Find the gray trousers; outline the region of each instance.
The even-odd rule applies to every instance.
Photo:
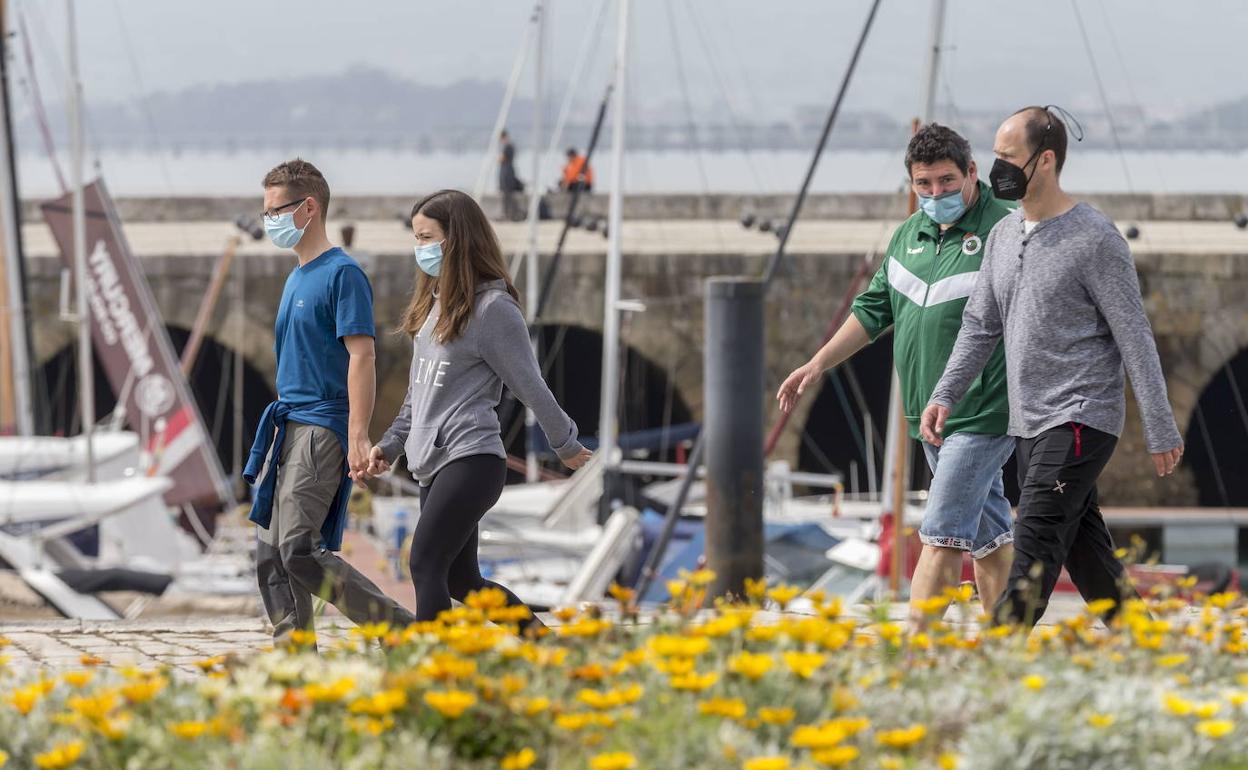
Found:
[[[258,528],[257,573],[260,594],[277,638],[295,629],[313,628],[312,595],[322,596],[356,624],[385,621],[404,626],[416,621],[413,615],[383,593],[374,583],[334,553],[321,546],[321,529],[342,478],[345,456],[338,438],[330,429],[289,421],[278,462],[276,487],[270,528]]]

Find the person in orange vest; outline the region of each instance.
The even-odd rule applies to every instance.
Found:
[[[567,162],[564,166],[560,183],[560,190],[567,191],[579,190],[585,192],[591,192],[593,185],[593,171],[587,162],[587,158],[579,154],[575,147],[567,150]]]

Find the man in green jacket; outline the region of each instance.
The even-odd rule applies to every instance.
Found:
[[[917,438],[921,415],[952,351],[961,326],[963,309],[977,279],[988,233],[1009,211],[979,179],[968,141],[949,128],[933,123],[921,128],[910,141],[904,161],[921,208],[894,231],[884,261],[866,290],[855,299],[850,316],[829,342],[785,380],[777,395],[782,410],[789,413],[803,393],[822,376],[892,327],[894,359],[901,383],[905,412],[912,438]],[[1014,451],[1015,440],[1007,435],[1008,415],[1004,353],[999,345],[979,378],[945,424],[943,446],[923,445],[933,479],[919,533],[923,546],[911,586],[911,618],[918,624],[922,618],[921,603],[959,582],[964,551],[972,555],[980,601],[988,612],[1004,589],[1013,554],[1010,506],[1004,494],[1001,467]]]

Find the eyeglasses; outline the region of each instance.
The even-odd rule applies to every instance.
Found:
[[[303,197],[262,212],[262,217],[266,222],[275,223],[283,210],[299,205],[306,201],[308,197]]]

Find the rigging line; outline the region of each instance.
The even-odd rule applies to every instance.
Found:
[[[1112,139],[1121,164],[1129,192],[1134,193],[1135,189],[1126,160],[1115,120],[1088,35],[1076,0],[1071,0],[1071,5],[1089,61],[1091,69],[1109,125]]]
[[[26,23],[24,10],[19,6],[17,10],[17,14],[26,72],[26,77],[22,79],[22,84],[25,88],[35,114],[35,119],[41,135],[47,155],[62,195],[69,190],[57,158],[55,143],[47,113],[42,99],[30,44],[30,37]]]
[[[686,4],[685,9],[692,23],[691,25],[708,64],[714,81],[724,102],[730,124],[743,148],[748,147],[746,133],[738,117],[733,98],[725,82],[706,38],[701,24],[692,5]],[[746,148],[743,152],[755,190],[766,190],[771,189],[775,186],[763,184],[752,152]],[[756,193],[753,197],[758,198]]]
[[[134,52],[134,47],[123,12],[120,0],[112,0],[123,45],[132,74],[139,104],[155,148],[162,177],[169,197],[176,197],[168,160],[167,145],[162,138],[150,106],[148,93],[142,78],[142,73]],[[186,253],[193,253],[186,224],[181,222],[178,231]]]
[[[684,66],[684,59],[677,35],[676,20],[673,4],[677,0],[668,0],[664,4],[668,19],[668,30],[674,58],[678,86],[681,93],[686,115],[687,129],[695,151],[695,155],[704,193],[709,193],[710,187],[700,141],[696,124]]]
[[[782,262],[787,244],[806,198],[816,170],[840,110],[880,4],[880,0],[874,0],[862,29],[834,102],[830,110],[806,174],[793,205],[776,251],[769,261],[763,277],[764,293],[768,292]]]
[[[1230,507],[1229,499],[1217,458],[1200,405],[1197,403],[1194,408],[1194,412],[1206,451],[1210,459],[1216,485],[1224,507]]]
[[[58,77],[58,82],[64,82],[67,68],[62,62],[57,52],[60,48],[48,31],[48,26],[38,3],[34,3],[33,22],[46,42],[40,48],[54,67],[54,72]],[[78,84],[80,108],[84,130],[90,140],[86,148],[94,154],[94,168],[97,173],[101,172],[102,164],[99,152],[100,142],[86,95],[86,91],[80,80]],[[64,103],[68,104],[68,93]]]
[[[868,451],[874,451],[874,447],[868,447],[865,438],[860,431],[840,378],[835,369],[828,372],[826,378],[832,385],[843,415],[849,427],[852,440],[865,463]]]
[[[1240,418],[1244,426],[1246,434],[1248,434],[1248,409],[1245,409],[1245,404],[1235,376],[1229,360],[1224,365],[1224,369],[1231,387],[1231,391],[1235,401]]]
[[[1113,25],[1108,17],[1103,3],[1097,3],[1096,7],[1100,9],[1111,44],[1113,50],[1119,66],[1123,73],[1123,77],[1129,96],[1143,119],[1145,118],[1143,104],[1136,92],[1116,36]],[[1168,186],[1160,163],[1156,154],[1147,152],[1151,160],[1163,193],[1168,193]],[[1143,149],[1147,151],[1150,144],[1147,123],[1143,134],[1145,145]]]
[[[841,469],[835,466],[827,455],[808,432],[803,431],[800,436],[800,441],[805,447],[809,449],[816,463],[822,466],[824,471],[833,474],[837,474],[841,473]]]

